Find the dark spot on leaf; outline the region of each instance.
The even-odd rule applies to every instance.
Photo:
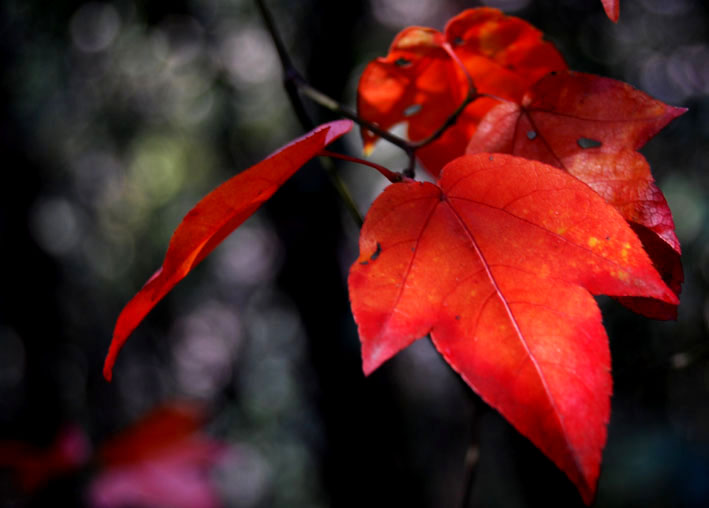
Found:
[[[489,161],[494,161],[494,156],[492,155],[489,156]]]
[[[602,144],[601,142],[593,139],[582,137],[577,140],[577,144],[578,144],[580,148],[584,149],[593,148],[597,148],[601,146]]]
[[[403,112],[404,116],[409,117],[413,116],[421,111],[422,107],[420,104],[415,104],[408,106]]]
[[[460,320],[461,318],[461,316],[460,315],[456,315],[455,318],[456,320]]]
[[[555,76],[557,75],[557,71],[551,71],[550,74],[551,76]]]
[[[606,236],[605,239],[607,241],[611,240],[610,239],[610,236]]]
[[[401,57],[395,61],[395,65],[399,67],[407,67],[411,65],[412,63],[411,61],[405,58]]]
[[[381,253],[381,246],[379,242],[377,242],[375,252],[370,256],[370,260],[373,261],[377,259]]]
[[[459,36],[454,39],[454,44],[458,46],[462,45],[465,41],[462,39],[463,38]]]
[[[529,140],[534,140],[537,136],[537,135],[536,131],[532,130],[531,130],[527,132],[527,136]]]
[[[368,261],[364,261],[360,262],[360,265],[367,265],[368,263]]]

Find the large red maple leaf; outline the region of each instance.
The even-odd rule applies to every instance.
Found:
[[[520,19],[506,16],[494,9],[469,9],[449,21],[444,35],[432,29],[409,27],[396,37],[386,58],[375,59],[364,71],[358,89],[358,111],[366,118],[386,128],[403,121],[408,123],[408,137],[415,142],[424,139],[443,124],[465,97],[468,84],[459,66],[464,66],[480,96],[461,113],[456,123],[438,139],[418,149],[415,153],[428,171],[436,176],[444,164],[465,152],[495,152],[512,153],[563,168],[595,189],[631,223],[664,279],[676,293],[680,293],[683,276],[679,247],[670,210],[661,191],[655,184],[646,160],[637,150],[673,119],[686,111],[662,103],[623,83],[609,79],[569,71],[553,45],[542,40],[541,32]],[[676,319],[677,306],[645,298],[619,298],[624,305],[645,316],[661,319]],[[370,149],[377,138],[370,131],[362,129],[366,149]]]
[[[678,297],[665,285],[625,220],[588,186],[560,170],[538,162],[502,154],[479,154],[460,157],[444,168],[437,184],[410,181],[389,186],[369,209],[360,239],[360,257],[351,267],[349,282],[351,304],[362,342],[363,368],[367,374],[417,339],[429,334],[436,348],[471,387],[559,466],[577,486],[587,504],[594,496],[610,407],[611,382],[609,349],[600,314],[592,294],[651,297],[675,305]]]

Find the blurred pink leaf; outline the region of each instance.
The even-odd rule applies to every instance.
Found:
[[[197,435],[182,440],[167,448],[162,448],[152,457],[147,457],[135,463],[107,468],[97,475],[90,486],[89,495],[90,505],[99,508],[139,507],[192,508],[213,508],[222,505],[209,476],[209,471],[222,454],[225,446],[201,436]]]
[[[103,468],[89,486],[89,505],[99,508],[139,507],[152,508],[210,508],[220,506],[220,501],[209,478],[210,469],[218,461],[226,447],[202,434],[199,430],[205,420],[203,407],[192,404],[181,403],[161,406],[149,413],[137,422],[105,443],[98,452],[98,458]]]

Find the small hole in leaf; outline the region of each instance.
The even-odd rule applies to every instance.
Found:
[[[370,257],[370,261],[373,261],[377,259],[381,253],[382,250],[379,242],[377,242],[376,245],[376,250]]]
[[[578,145],[583,149],[593,148],[597,148],[601,146],[602,144],[601,142],[593,139],[582,137],[577,140]]]
[[[401,57],[395,61],[395,65],[399,67],[407,67],[411,65],[412,63],[411,61],[405,58]]]
[[[404,116],[409,117],[413,116],[421,111],[422,107],[420,104],[413,104],[405,109],[403,112]]]
[[[527,132],[527,136],[529,140],[534,140],[537,136],[537,135],[536,131],[532,130],[531,130]]]

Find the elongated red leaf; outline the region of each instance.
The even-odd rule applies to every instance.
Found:
[[[604,9],[608,18],[612,20],[613,22],[617,22],[619,18],[619,0],[601,0]]]
[[[397,183],[388,187],[371,207],[362,230],[359,259],[352,266],[349,278],[351,303],[362,343],[363,369],[367,375],[407,345],[429,333],[437,349],[470,386],[558,465],[576,485],[587,504],[594,495],[609,414],[611,387],[609,350],[600,314],[592,294],[651,297],[674,304],[678,299],[659,277],[638,239],[620,215],[585,184],[557,169],[541,163],[507,155],[476,154],[458,158],[443,169],[438,185],[418,182]]]
[[[408,122],[408,135],[411,140],[418,141],[431,135],[463,101],[468,91],[467,81],[458,66],[442,47],[444,43],[450,44],[472,78],[478,92],[490,94],[506,100],[519,101],[528,87],[549,72],[566,68],[564,60],[552,44],[543,40],[541,32],[521,19],[504,15],[500,10],[489,8],[467,9],[449,21],[443,34],[431,28],[409,27],[396,36],[386,57],[376,59],[367,66],[360,79],[358,87],[358,113],[386,130],[401,122]],[[416,152],[427,170],[436,176],[445,163],[462,154],[478,122],[498,101],[482,96],[469,105],[453,127],[447,130],[442,137]],[[371,150],[378,137],[363,128],[362,135],[366,152]]]
[[[228,235],[256,211],[293,174],[324,147],[351,129],[352,121],[340,120],[323,125],[280,149],[261,162],[228,180],[203,198],[184,218],[173,235],[162,266],[124,308],[118,318],[109,351],[104,366],[104,376],[110,381],[117,354],[130,334],[157,303]]]
[[[671,212],[662,193],[655,184],[646,160],[637,150],[672,120],[687,110],[669,106],[622,82],[587,74],[564,71],[547,76],[531,87],[520,104],[500,104],[489,112],[470,141],[466,152],[504,152],[540,161],[564,169],[590,186],[639,229],[649,229],[651,235],[641,235],[647,251],[670,287],[679,295],[683,278],[680,259],[680,245],[675,233]],[[649,316],[664,319],[676,317],[676,306],[623,299],[633,310]],[[665,241],[669,249],[650,241],[653,234]]]

